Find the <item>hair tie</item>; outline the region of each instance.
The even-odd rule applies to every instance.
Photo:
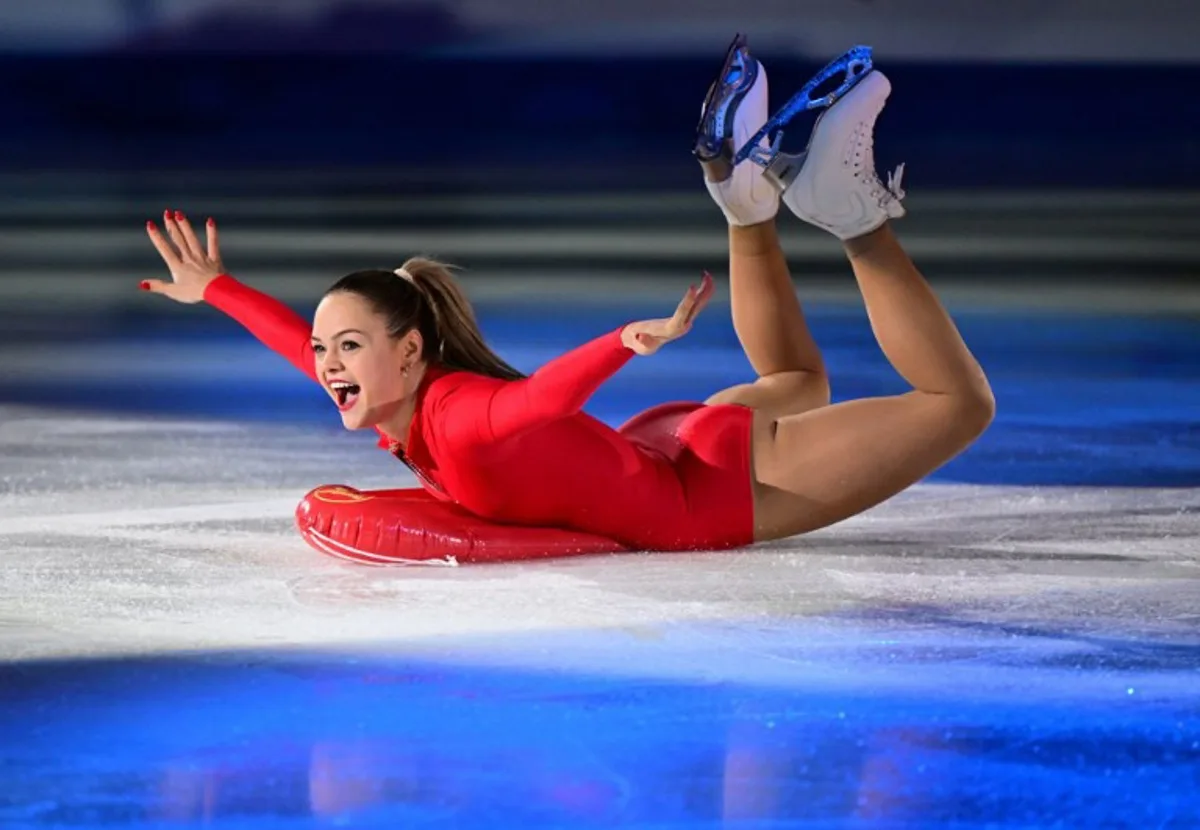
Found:
[[[393,270],[395,275],[411,283],[426,300],[434,314],[434,323],[437,327],[437,308],[431,304],[427,294],[416,282],[412,274],[402,267]],[[444,359],[445,339],[439,337],[438,352],[439,359]]]

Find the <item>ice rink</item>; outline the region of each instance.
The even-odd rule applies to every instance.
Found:
[[[364,436],[341,431],[324,396],[248,337],[210,314],[144,309],[56,330],[38,310],[10,316],[3,353],[7,390],[0,413],[0,827],[871,827],[1200,827],[1200,336],[1191,296],[1123,315],[1119,294],[1083,290],[1072,299],[1004,307],[950,289],[952,311],[990,376],[999,402],[997,422],[974,448],[922,484],[867,514],[804,538],[722,554],[632,554],[513,565],[369,569],[316,554],[293,533],[292,508],[317,483],[414,487],[410,473]],[[590,411],[613,422],[660,399],[699,396],[745,376],[721,301],[678,349],[632,364],[598,394]],[[637,299],[556,310],[484,301],[481,315],[498,348],[524,370],[658,302],[645,286]],[[897,389],[853,298],[842,292],[807,303],[840,399]]]

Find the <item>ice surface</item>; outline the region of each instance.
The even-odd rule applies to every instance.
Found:
[[[308,428],[68,414],[8,408],[0,413],[0,451],[5,459],[0,524],[3,545],[0,657],[14,659],[281,645],[446,641],[526,632],[637,631],[684,621],[720,622],[754,641],[771,639],[772,626],[834,616],[839,624],[919,630],[922,640],[954,642],[1051,626],[1062,635],[1168,638],[1200,643],[1200,512],[1195,489],[922,485],[860,517],[807,537],[720,554],[638,554],[491,567],[364,569],[325,558],[307,547],[292,530],[292,510],[302,494],[319,483],[342,482],[362,486],[416,486],[408,472],[360,435]]]
[[[338,481],[366,487],[413,485],[408,472],[361,437],[325,429],[101,415],[11,407],[0,410],[0,779],[0,827],[204,827],[448,826],[863,827],[1198,826],[1200,758],[1200,518],[1195,489],[922,485],[860,517],[804,538],[721,554],[638,554],[480,567],[367,569],[324,557],[302,544],[290,525],[295,501],[314,484]]]
[[[323,396],[232,324],[199,311],[132,309],[72,318],[5,307],[0,346],[5,374],[0,407],[0,829],[30,827],[756,827],[1200,827],[1200,390],[1195,295],[1097,291],[1091,314],[1010,308],[1044,301],[1006,283],[990,286],[955,317],[996,388],[1001,413],[982,441],[927,482],[857,518],[799,539],[721,554],[634,554],[485,567],[366,569],[311,551],[292,530],[292,508],[315,485],[415,486],[407,470],[363,436],[336,429]],[[690,398],[745,379],[747,369],[723,310],[714,308],[681,348],[628,367],[589,404],[609,421],[666,398]],[[648,293],[592,306],[603,287],[546,315],[523,306],[490,306],[482,316],[499,350],[526,370],[612,324],[659,307]],[[877,350],[859,305],[812,303],[807,310],[841,398],[892,392],[899,382]],[[298,305],[320,287],[288,276],[278,282]],[[61,282],[34,283],[56,305]]]

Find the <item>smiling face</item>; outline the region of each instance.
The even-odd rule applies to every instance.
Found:
[[[339,291],[327,295],[320,303],[314,316],[312,341],[316,358],[315,366],[318,377],[337,405],[346,429],[372,428],[395,415],[409,399],[415,390],[416,372],[403,373],[404,367],[414,367],[421,354],[421,336],[415,329],[398,338],[389,335],[384,317],[378,314],[358,295]]]

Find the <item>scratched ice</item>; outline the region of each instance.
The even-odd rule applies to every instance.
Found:
[[[4,474],[0,513],[0,767],[0,826],[25,826],[442,826],[1053,826],[1193,826],[1200,821],[1200,633],[1200,517],[1193,489],[924,484],[866,515],[806,538],[733,553],[617,556],[481,568],[373,570],[346,565],[311,552],[291,531],[296,498],[316,483],[343,479],[364,486],[412,483],[406,472],[360,437],[313,428],[83,415],[8,407],[0,415]]]

